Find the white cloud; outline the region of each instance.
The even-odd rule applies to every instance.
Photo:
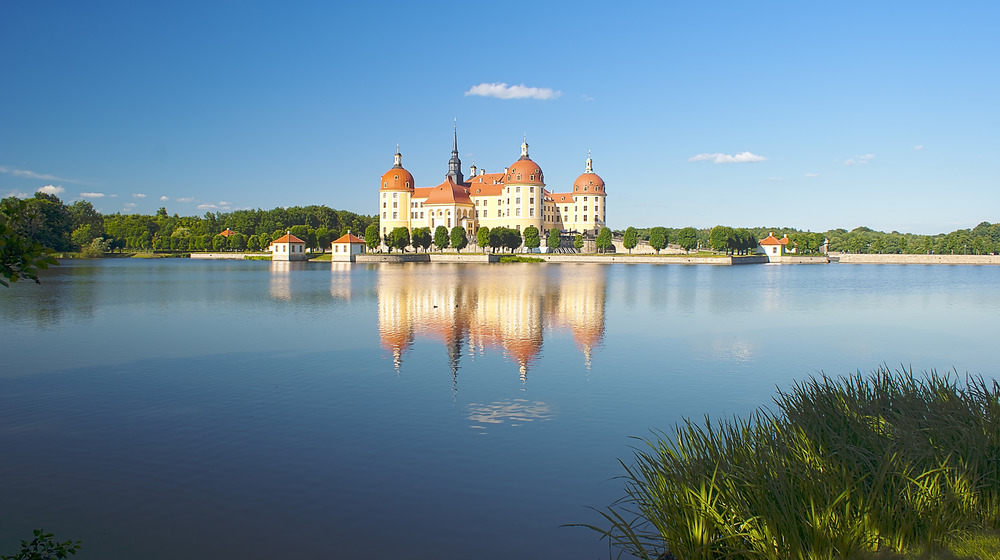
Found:
[[[133,192],[132,197],[137,198],[146,198],[147,196],[146,194],[142,193],[134,193]]]
[[[21,192],[15,191],[8,191],[4,196],[0,198],[5,198],[13,196],[14,197],[23,199],[29,197],[28,193]]]
[[[111,198],[116,198],[119,196],[116,194],[109,194],[111,195],[107,195]]]
[[[221,201],[217,203],[221,206],[229,206],[230,204],[229,202]]]
[[[81,191],[80,196],[84,198],[102,198],[106,196],[104,193],[96,192],[82,192]]]
[[[844,162],[844,165],[850,165],[848,166],[859,165],[864,165],[876,157],[872,154],[867,154],[856,158],[850,158]]]
[[[0,173],[5,173],[20,177],[32,179],[37,179],[47,181],[53,181],[75,183],[81,183],[78,181],[57,177],[52,175],[36,173],[32,171],[28,170],[13,169],[1,166],[0,167]]]
[[[138,204],[129,202],[130,203],[124,203],[124,207],[127,208],[133,208],[137,206],[137,205]]]
[[[814,178],[819,176],[819,174],[817,173],[806,173],[805,176],[807,178]]]
[[[160,201],[168,201],[170,200],[169,197],[168,197],[164,195],[160,197]]]
[[[588,101],[594,101],[595,99],[594,97],[584,94],[581,96],[583,100]]]
[[[912,148],[916,151],[919,151],[923,149],[925,147],[922,145],[917,145]]]
[[[711,161],[715,164],[730,163],[751,163],[764,161],[768,158],[746,151],[733,155],[718,153],[703,153],[689,158],[688,162],[707,161]]]
[[[62,194],[66,190],[61,186],[47,185],[37,189],[37,192],[41,192],[47,194],[53,195],[57,195]]]
[[[182,198],[175,199],[179,202],[186,203],[194,202],[196,200],[194,198],[188,197],[184,197]]]
[[[472,95],[505,99],[520,99],[527,98],[543,100],[553,99],[562,95],[562,92],[548,88],[528,87],[523,84],[511,86],[505,83],[485,83],[485,82],[471,87],[464,95],[468,96]]]
[[[218,209],[218,206],[214,204],[210,204],[206,203],[207,204],[199,204],[196,208],[200,210],[213,209]]]

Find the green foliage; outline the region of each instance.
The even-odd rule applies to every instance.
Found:
[[[410,237],[409,230],[405,227],[396,227],[389,233],[389,246],[404,251],[406,247],[410,245]]]
[[[460,226],[456,226],[451,229],[450,238],[451,246],[455,248],[459,252],[468,245],[468,241],[464,227]]]
[[[601,229],[596,238],[596,245],[599,252],[604,252],[613,247],[613,242],[611,229],[606,227]]]
[[[555,249],[559,248],[561,244],[561,237],[562,233],[559,228],[554,228],[549,231],[547,242],[547,247],[549,248],[550,252]]]
[[[365,242],[368,249],[373,250],[379,246],[381,240],[379,236],[379,227],[378,223],[371,223],[365,230]]]
[[[422,248],[426,253],[432,242],[430,230],[427,226],[420,228],[416,228],[412,231],[411,242],[415,249],[418,248]]]
[[[677,243],[686,251],[690,251],[698,246],[697,230],[692,227],[687,227],[680,229],[677,233]]]
[[[90,258],[99,258],[110,252],[111,252],[111,242],[100,237],[94,239],[86,246],[80,252],[83,257]]]
[[[57,196],[36,191],[34,197],[26,200],[28,219],[23,222],[23,233],[45,246],[56,251],[70,251],[74,248],[71,238],[73,227],[72,220],[68,209]]]
[[[869,375],[812,378],[775,397],[776,413],[762,407],[746,419],[701,424],[686,420],[671,433],[660,432],[635,454],[635,464],[625,466],[626,497],[602,513],[610,528],[591,527],[622,549],[642,558],[654,558],[664,549],[683,559],[833,559],[871,557],[875,551],[898,553],[917,549],[930,550],[968,531],[997,531],[1000,521],[1000,382],[967,376],[964,383],[932,371],[920,379],[910,371],[881,368]]]
[[[13,197],[0,200],[0,284],[7,288],[10,282],[15,282],[22,278],[28,278],[40,284],[37,274],[39,270],[45,269],[50,265],[58,264],[51,254],[51,250],[22,233],[25,223],[33,219],[33,214],[27,202]]]
[[[52,560],[65,558],[69,555],[75,555],[82,546],[82,541],[69,540],[61,542],[55,541],[53,533],[47,533],[37,528],[33,533],[33,539],[29,541],[20,540],[21,548],[17,554],[0,556],[0,560]]]
[[[450,242],[448,229],[442,225],[436,227],[434,234],[434,244],[437,249],[441,251],[449,246]]]
[[[504,263],[532,262],[545,262],[545,259],[537,257],[533,257],[518,255],[504,255],[499,258],[499,262]]]
[[[577,250],[581,250],[584,246],[584,242],[582,234],[577,234],[574,239],[573,245]]]
[[[534,249],[540,247],[541,243],[539,230],[534,226],[527,226],[523,232],[525,248]]]
[[[638,237],[637,230],[633,227],[629,226],[625,231],[623,237],[623,247],[628,250],[631,255],[632,250],[637,246],[638,242]]]
[[[502,227],[496,227],[489,231],[489,246],[495,250],[498,248],[508,249],[512,252],[521,246],[523,239],[520,231],[514,229]]]
[[[650,230],[649,244],[657,253],[661,250],[666,247],[668,242],[666,229],[662,227],[655,227]]]
[[[483,249],[485,253],[485,247],[490,246],[490,228],[485,226],[481,226],[477,231],[476,236],[477,246]]]

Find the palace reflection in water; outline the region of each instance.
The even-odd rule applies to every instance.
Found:
[[[464,352],[481,354],[490,350],[499,350],[518,367],[521,378],[525,380],[542,347],[545,334],[569,329],[588,369],[592,354],[604,337],[606,290],[605,268],[600,265],[551,266],[531,264],[486,265],[478,266],[440,264],[424,265],[383,266],[379,270],[377,285],[379,330],[383,347],[391,354],[397,371],[404,370],[406,353],[418,337],[439,341],[447,351],[453,376],[457,374]]]

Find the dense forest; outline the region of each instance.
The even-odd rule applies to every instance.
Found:
[[[27,200],[27,217],[19,226],[23,234],[58,252],[78,251],[100,253],[125,250],[143,251],[264,250],[271,241],[290,231],[312,248],[327,248],[330,242],[350,230],[361,236],[368,224],[377,223],[377,218],[322,206],[279,208],[268,210],[241,210],[225,213],[208,212],[203,216],[182,217],[175,214],[171,217],[163,207],[154,215],[130,214],[101,214],[87,201],[76,201],[66,206],[57,196],[39,192]],[[219,234],[227,229],[236,232],[226,237]]]
[[[887,233],[860,226],[851,230],[835,229],[824,232],[812,232],[784,227],[731,228],[724,226],[700,229],[690,228],[644,228],[635,230],[639,239],[652,242],[650,238],[658,233],[665,236],[667,243],[677,244],[683,247],[711,249],[736,253],[747,251],[748,239],[759,240],[770,234],[780,238],[786,235],[790,241],[789,247],[795,247],[800,254],[817,253],[824,242],[828,242],[828,251],[857,253],[962,254],[991,254],[1000,252],[1000,224],[992,224],[985,221],[971,229],[964,229],[933,235],[920,235],[895,231]],[[694,242],[690,237],[693,232]]]
[[[326,249],[332,241],[349,230],[361,237],[369,225],[378,224],[378,217],[316,205],[265,210],[239,210],[226,213],[207,212],[202,216],[170,216],[163,207],[154,215],[130,214],[101,214],[87,201],[76,201],[68,205],[53,195],[39,192],[27,200],[27,216],[17,227],[23,235],[58,252],[80,251],[98,254],[117,250],[146,251],[266,250],[270,242],[289,231],[315,249]],[[876,231],[866,227],[813,232],[784,227],[733,228],[725,226],[710,228],[630,228],[629,234],[656,247],[677,244],[687,249],[703,248],[737,254],[753,251],[757,241],[771,234],[779,238],[786,235],[799,254],[814,254],[826,242],[830,251],[870,253],[990,254],[1000,252],[1000,225],[983,222],[973,228],[931,235]],[[219,234],[227,229],[236,232],[226,237]]]

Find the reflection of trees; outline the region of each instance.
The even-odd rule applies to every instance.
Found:
[[[379,269],[377,289],[379,304],[379,326],[383,347],[392,355],[396,369],[401,369],[403,357],[416,337],[439,341],[446,347],[452,375],[456,383],[464,345],[472,352],[484,353],[487,349],[499,349],[511,361],[517,364],[522,380],[540,355],[545,329],[565,329],[570,330],[589,367],[592,351],[603,341],[606,291],[605,268],[600,265],[423,265],[384,266]]]
[[[0,315],[7,326],[26,321],[34,321],[39,328],[46,328],[58,325],[67,319],[91,319],[95,316],[96,300],[101,291],[111,289],[97,277],[103,273],[100,268],[104,263],[99,261],[95,264],[90,262],[78,263],[64,263],[60,266],[50,268],[42,272],[41,276],[43,283],[39,285],[27,281],[14,283],[3,292],[3,296],[0,300]]]

